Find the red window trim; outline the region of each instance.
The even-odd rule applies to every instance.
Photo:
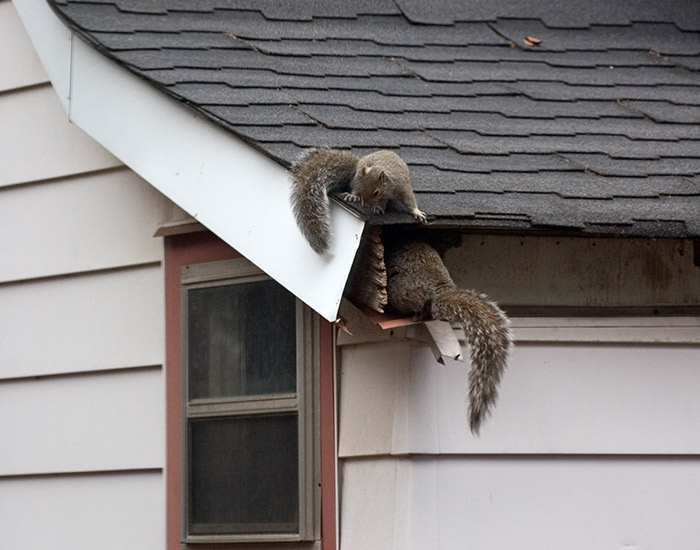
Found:
[[[181,307],[181,287],[180,280],[182,266],[237,258],[241,255],[209,231],[165,236],[166,335],[166,435],[167,445],[166,468],[166,550],[179,550],[181,546],[180,538],[181,526]],[[337,461],[335,430],[334,375],[334,357],[333,326],[325,320],[320,319],[320,396],[321,418],[320,426],[321,460],[321,530],[323,550],[337,550],[337,499],[336,495]],[[212,545],[211,548],[223,549],[229,545]],[[203,550],[211,545],[197,545]]]

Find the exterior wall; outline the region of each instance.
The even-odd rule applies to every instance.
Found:
[[[640,316],[616,317],[567,317],[513,317],[515,345],[493,414],[483,423],[478,439],[470,435],[466,417],[466,363],[438,364],[416,326],[389,331],[349,326],[355,336],[342,338],[339,404],[339,451],[343,483],[341,495],[341,549],[451,550],[456,548],[503,549],[676,548],[696,546],[700,540],[698,492],[700,488],[700,407],[696,397],[700,382],[700,318],[696,294],[700,286],[700,268],[695,267],[686,242],[624,243],[593,240],[569,247],[569,255],[529,272],[527,279],[517,268],[531,262],[532,247],[557,249],[556,241],[518,244],[499,237],[482,249],[455,250],[448,256],[451,273],[464,284],[487,292],[503,303],[611,307],[640,307]],[[500,240],[509,261],[493,260],[519,274],[508,279],[489,277],[493,244]],[[680,305],[685,316],[650,316],[660,287],[665,286],[663,303]],[[589,255],[591,249],[622,249],[638,278],[619,272],[618,255]],[[676,277],[660,286],[658,261]],[[633,261],[633,244],[641,244],[640,261]],[[569,270],[569,280],[557,279],[553,274]],[[602,303],[585,298],[598,294],[605,297]],[[548,279],[557,299],[547,296]]]
[[[669,548],[691,547],[699,542],[700,484],[700,407],[696,397],[700,379],[700,317],[660,319],[514,319],[516,346],[501,387],[499,401],[476,439],[469,434],[465,411],[465,364],[438,365],[426,345],[406,340],[397,332],[394,341],[345,347],[342,351],[340,434],[343,488],[341,499],[341,550],[397,549],[446,550],[457,548],[504,549]]]
[[[165,492],[163,471],[165,459],[164,382],[164,289],[161,240],[152,237],[158,225],[180,214],[175,207],[69,122],[36,57],[11,2],[0,0],[0,109],[0,218],[4,227],[0,234],[0,311],[0,416],[0,523],[3,533],[2,548],[27,550],[49,548],[155,549],[165,546]]]

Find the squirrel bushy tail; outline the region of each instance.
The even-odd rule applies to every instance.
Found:
[[[470,352],[471,366],[468,377],[469,421],[472,433],[478,434],[481,423],[487,415],[497,399],[497,388],[504,372],[511,343],[510,323],[507,317],[498,306],[486,297],[467,290],[460,290],[452,280],[437,251],[424,241],[413,241],[387,247],[386,260],[388,279],[387,290],[389,304],[399,312],[428,315],[435,319],[460,324],[464,331]]]
[[[337,187],[347,187],[354,176],[359,158],[349,152],[319,148],[314,148],[303,153],[291,167],[293,181],[291,197],[292,208],[297,224],[315,252],[323,254],[330,250],[330,209],[328,192]]]
[[[434,319],[459,323],[464,331],[470,353],[471,367],[468,377],[469,420],[471,430],[475,435],[479,433],[480,424],[496,401],[498,385],[505,370],[510,344],[509,320],[498,306],[483,295],[479,295],[467,290],[452,289],[437,293],[431,305],[431,314]]]
[[[427,223],[426,214],[419,209],[411,186],[409,168],[396,152],[388,150],[379,150],[360,157],[346,151],[323,148],[315,148],[303,153],[292,166],[292,190],[291,199],[293,212],[300,230],[317,253],[324,254],[329,251],[331,238],[329,198],[328,193],[335,190],[345,202],[358,202],[375,214],[383,214],[389,201],[407,211],[419,222]]]

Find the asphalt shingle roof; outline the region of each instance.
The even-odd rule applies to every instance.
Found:
[[[412,0],[335,1],[171,0],[51,0],[55,11],[94,47],[282,163],[289,164],[303,148],[321,145],[351,149],[360,155],[378,148],[393,148],[410,164],[417,200],[435,225],[468,228],[683,237],[700,237],[700,7],[696,0],[593,0],[576,3],[553,0],[502,1]],[[375,222],[407,221],[403,216],[389,215]]]

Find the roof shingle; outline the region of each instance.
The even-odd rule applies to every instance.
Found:
[[[51,0],[55,11],[76,31],[99,50],[284,164],[289,164],[303,148],[320,145],[351,149],[360,154],[379,148],[394,148],[410,165],[418,202],[435,224],[477,229],[526,230],[683,237],[700,237],[700,13],[694,0],[556,2],[540,0],[478,2],[402,0],[323,2],[236,0],[207,0],[195,3],[184,0]],[[379,223],[406,222],[407,217],[395,213],[371,221]]]

